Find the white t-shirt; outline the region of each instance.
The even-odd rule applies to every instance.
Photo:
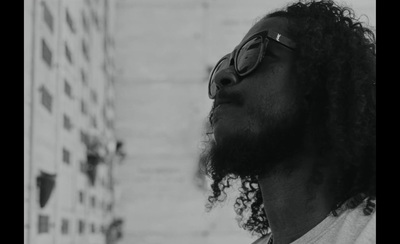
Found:
[[[364,202],[354,209],[348,209],[344,211],[337,216],[330,215],[312,229],[298,239],[290,244],[365,244],[376,243],[376,210],[370,215],[365,215],[363,212],[366,202]],[[270,236],[265,236],[252,243],[255,244],[267,244],[269,240]]]

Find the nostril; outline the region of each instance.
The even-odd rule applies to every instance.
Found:
[[[232,81],[229,79],[221,79],[219,83],[223,86],[229,85]]]
[[[225,86],[230,86],[238,82],[239,76],[238,78],[236,74],[233,70],[229,69],[224,69],[217,73],[215,77],[215,82],[216,86],[220,89]]]

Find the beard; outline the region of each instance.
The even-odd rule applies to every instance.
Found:
[[[243,179],[249,177],[267,176],[278,172],[288,174],[294,170],[298,166],[293,159],[297,154],[303,150],[306,131],[306,112],[297,106],[284,114],[276,114],[273,116],[267,116],[260,113],[253,112],[251,118],[261,122],[262,126],[256,133],[248,128],[236,132],[226,136],[223,141],[216,143],[215,140],[208,140],[204,154],[207,159],[205,167],[206,173],[214,178],[224,178],[225,176],[232,175]]]

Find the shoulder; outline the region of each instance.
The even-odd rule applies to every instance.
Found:
[[[371,219],[360,234],[358,238],[357,239],[356,243],[375,243],[376,241],[376,213],[374,212]]]
[[[372,225],[376,223],[376,209],[374,209],[374,210],[371,214],[367,215],[364,212],[364,208],[366,207],[366,203],[365,201],[356,208],[348,211],[347,210],[347,214],[345,214],[345,222],[352,224],[354,226],[359,226],[361,229],[368,226]],[[372,203],[376,204],[376,200]]]
[[[359,228],[356,228],[357,233],[355,242],[353,242],[357,244],[370,243],[375,243],[376,241],[376,211],[375,211],[370,215],[363,215],[359,220],[360,225]],[[356,224],[353,226],[357,226]]]
[[[250,244],[267,244],[269,240],[270,236],[271,235],[266,235],[264,236],[263,236],[258,239],[252,243]]]
[[[328,243],[335,244],[345,243],[364,244],[369,244],[376,243],[376,211],[375,211],[369,215],[365,215],[363,210],[365,206],[364,203],[353,209],[345,209],[337,216],[330,215],[325,220],[294,242],[292,243],[301,244],[305,243],[322,244]]]
[[[376,210],[369,215],[364,214],[363,210],[365,206],[363,203],[362,205],[355,209],[346,212],[343,219],[342,224],[337,227],[341,226],[340,227],[340,236],[345,236],[348,238],[352,239],[353,243],[374,243],[376,239]]]

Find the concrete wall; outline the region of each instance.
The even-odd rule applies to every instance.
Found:
[[[197,188],[194,179],[202,137],[202,131],[211,103],[207,96],[208,58],[207,44],[210,32],[206,30],[213,25],[207,17],[210,13],[205,4],[200,1],[176,1],[118,1],[116,25],[116,56],[118,69],[116,91],[117,96],[116,107],[117,134],[126,141],[127,157],[118,177],[121,187],[120,211],[123,211],[126,221],[123,243],[213,243],[231,241],[230,243],[248,243],[253,240],[247,233],[237,228],[232,207],[206,214],[204,206],[207,196],[205,192]]]

